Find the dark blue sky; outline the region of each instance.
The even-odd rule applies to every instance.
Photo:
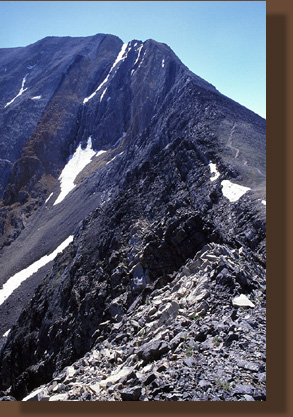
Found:
[[[25,46],[47,36],[89,36],[98,33],[108,33],[116,35],[126,42],[135,39],[144,41],[151,38],[169,45],[182,61],[192,71],[214,85],[219,91],[265,118],[266,85],[266,1],[261,1],[0,1],[0,48]]]

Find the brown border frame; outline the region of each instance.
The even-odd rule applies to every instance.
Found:
[[[292,144],[289,139],[292,128],[292,118],[289,112],[292,108],[292,82],[289,74],[293,74],[292,65],[292,44],[293,16],[291,0],[267,0],[267,134],[268,186],[267,195],[268,207],[268,238],[267,245],[268,261],[267,265],[268,281],[268,362],[267,401],[247,403],[192,402],[188,403],[91,403],[40,403],[2,402],[0,409],[2,416],[33,416],[40,415],[60,417],[66,415],[81,416],[91,414],[111,416],[143,414],[201,415],[208,417],[220,414],[227,415],[247,415],[253,417],[259,414],[273,417],[293,415],[292,396],[292,347],[292,308],[289,297],[292,293],[292,283],[289,278],[289,274],[292,269],[292,241],[291,237],[292,227],[292,191],[293,165],[289,166],[292,153]]]

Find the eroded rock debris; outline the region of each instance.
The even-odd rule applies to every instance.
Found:
[[[113,300],[112,305],[120,306],[113,318],[101,323],[94,336],[95,340],[93,348],[80,359],[56,373],[51,381],[35,390],[22,400],[27,401],[209,401],[219,400],[228,401],[253,401],[266,399],[265,309],[266,302],[264,270],[251,262],[251,253],[242,250],[230,249],[225,245],[207,244],[197,255],[169,277],[169,282],[162,286],[145,286],[144,291],[135,298],[127,311],[123,312],[123,301],[121,297]],[[233,307],[233,296],[244,293],[254,303],[254,307]],[[249,284],[238,278],[241,274],[251,277]]]

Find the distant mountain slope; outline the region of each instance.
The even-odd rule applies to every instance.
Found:
[[[116,36],[100,34],[89,38],[47,38],[27,47],[0,51],[1,87],[0,113],[1,203],[0,209],[1,259],[0,294],[4,299],[0,307],[2,319],[1,384],[3,390],[12,385],[12,394],[21,399],[35,387],[50,380],[53,374],[84,355],[97,343],[96,336],[105,320],[113,325],[123,317],[136,299],[143,303],[149,291],[159,288],[163,290],[174,275],[209,244],[247,252],[245,262],[251,266],[251,276],[235,270],[238,259],[231,260],[231,269],[238,280],[231,293],[235,296],[244,291],[249,295],[259,289],[255,275],[257,270],[262,284],[265,277],[265,252],[266,218],[265,205],[266,163],[265,120],[217,91],[215,87],[189,71],[166,45],[150,40],[143,42],[134,40],[125,44]],[[45,260],[67,239],[74,240],[53,260]],[[23,279],[14,291],[8,291],[15,276]],[[43,266],[31,275],[25,271],[37,262]]]

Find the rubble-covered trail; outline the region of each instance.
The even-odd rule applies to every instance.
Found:
[[[192,260],[188,260],[180,270],[170,276],[170,281],[158,289],[156,283],[151,287],[147,287],[138,296],[125,314],[119,314],[119,308],[116,316],[100,325],[96,333],[96,341],[92,350],[60,373],[55,375],[52,381],[36,389],[22,400],[25,401],[210,401],[262,401],[266,399],[266,310],[265,269],[254,260],[253,253],[243,248],[230,250],[229,246],[211,243],[205,246]],[[244,305],[238,305],[237,297],[243,293]],[[112,305],[119,305],[119,299],[113,300]]]

